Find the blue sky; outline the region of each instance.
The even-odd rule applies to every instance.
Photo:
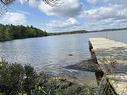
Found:
[[[45,30],[49,32],[55,32],[68,31],[85,29],[88,30],[96,30],[108,28],[116,28],[121,27],[119,28],[125,27],[127,26],[127,22],[126,24],[127,18],[127,8],[126,3],[127,5],[127,0],[60,0],[57,5],[53,7],[45,4],[42,0],[28,0],[31,2],[27,3],[29,2],[26,3],[25,0],[18,0],[12,4],[8,7],[8,12],[4,15],[0,17],[0,23],[5,24],[24,25],[32,25],[43,30]]]

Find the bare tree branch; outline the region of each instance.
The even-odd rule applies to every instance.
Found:
[[[8,7],[8,5],[12,3],[12,2],[16,0],[0,0],[0,16],[4,15],[7,11]]]
[[[15,1],[16,0],[0,0],[0,16],[6,13],[8,8],[8,5]],[[47,4],[51,6],[55,6],[59,4],[59,2],[57,2],[62,0],[41,0],[46,4]],[[27,0],[27,2],[30,2],[30,0]],[[36,0],[38,1],[40,0]]]
[[[52,6],[53,5],[57,5],[59,3],[57,2],[61,0],[43,0],[45,3]]]
[[[1,2],[2,3],[6,5],[7,5],[13,2],[14,1],[16,0],[0,0]]]

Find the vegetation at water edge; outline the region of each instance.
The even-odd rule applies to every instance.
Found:
[[[77,86],[73,83],[65,79],[61,79],[61,78],[57,76],[58,77],[52,76],[52,77],[47,74],[43,72],[41,72],[37,73],[34,69],[34,68],[28,65],[22,66],[21,64],[13,63],[12,64],[7,62],[4,60],[3,59],[1,63],[0,61],[0,95],[96,95],[96,89],[88,86],[86,85],[79,87],[75,87]]]

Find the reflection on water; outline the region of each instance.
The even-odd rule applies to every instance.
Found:
[[[72,35],[53,36],[38,38],[34,38],[18,40],[10,41],[2,43],[0,43],[0,57],[2,57],[6,58],[7,61],[12,62],[17,62],[23,64],[30,64],[36,68],[38,70],[43,70],[51,72],[58,73],[66,70],[68,69],[63,69],[62,67],[73,64],[78,63],[86,59],[90,58],[90,54],[88,48],[88,42],[89,38],[96,37],[105,37],[106,35],[106,33],[105,32],[101,33],[98,32],[99,33],[76,34]],[[127,42],[127,37],[126,39],[127,33],[126,31],[117,31],[115,32],[108,32],[108,38],[120,41]],[[71,54],[73,56],[68,56]]]
[[[2,43],[0,43],[0,57],[2,57],[6,58],[7,61],[12,62],[17,62],[23,64],[30,64],[36,68],[38,70],[42,69],[45,70],[55,71],[59,69],[64,66],[77,63],[78,62],[85,59],[87,57],[88,59],[88,53],[87,49],[84,49],[89,46],[86,43],[83,35],[67,35],[65,36],[55,36],[39,38],[27,39],[10,41]],[[72,54],[74,56],[69,56],[68,54]],[[84,44],[80,44],[83,43],[84,41]]]
[[[96,37],[105,37],[106,35],[106,33],[105,32],[101,33],[97,32],[99,33],[76,34],[72,35],[50,36],[48,37],[35,38],[25,39],[9,41],[2,43],[0,43],[0,57],[4,57],[7,61],[11,62],[15,62],[23,64],[30,64],[35,67],[35,69],[39,71],[41,70],[49,72],[54,74],[58,74],[62,76],[67,75],[67,77],[70,77],[79,81],[79,83],[90,83],[95,86],[96,82],[95,74],[92,72],[80,71],[76,70],[72,70],[63,68],[63,67],[74,64],[79,63],[90,58],[90,55],[88,47],[88,42],[89,38]],[[127,33],[126,31],[117,31],[115,32],[108,32],[108,38],[120,41],[127,43],[127,37],[126,39]]]

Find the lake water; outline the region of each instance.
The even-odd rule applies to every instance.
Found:
[[[65,72],[73,72],[73,70],[70,70],[63,68],[65,66],[74,64],[78,63],[82,61],[90,58],[90,53],[88,47],[89,47],[88,44],[89,38],[98,37],[106,37],[107,33],[108,34],[108,38],[127,43],[127,31],[123,31],[105,32],[92,33],[80,34],[67,35],[53,36],[44,37],[38,38],[34,38],[17,40],[9,41],[1,43],[0,44],[0,57],[6,58],[5,59],[9,62],[15,62],[23,64],[30,64],[35,67],[35,69],[40,71],[41,70],[50,72],[54,73]],[[72,56],[69,56],[69,54],[72,54]]]
[[[89,47],[88,44],[89,38],[98,37],[106,37],[107,33],[108,34],[108,38],[111,39],[124,42],[127,43],[127,31],[123,30],[125,31],[106,32],[108,33],[102,32],[95,33],[77,34],[69,35],[51,36],[38,38],[34,38],[17,40],[9,41],[1,43],[0,44],[0,57],[6,58],[5,59],[9,62],[17,62],[23,64],[30,64],[36,68],[38,70],[42,69],[45,70],[57,69],[62,67],[80,62],[83,60],[90,58],[90,55],[88,47]],[[69,56],[69,54],[72,54],[72,56]]]

